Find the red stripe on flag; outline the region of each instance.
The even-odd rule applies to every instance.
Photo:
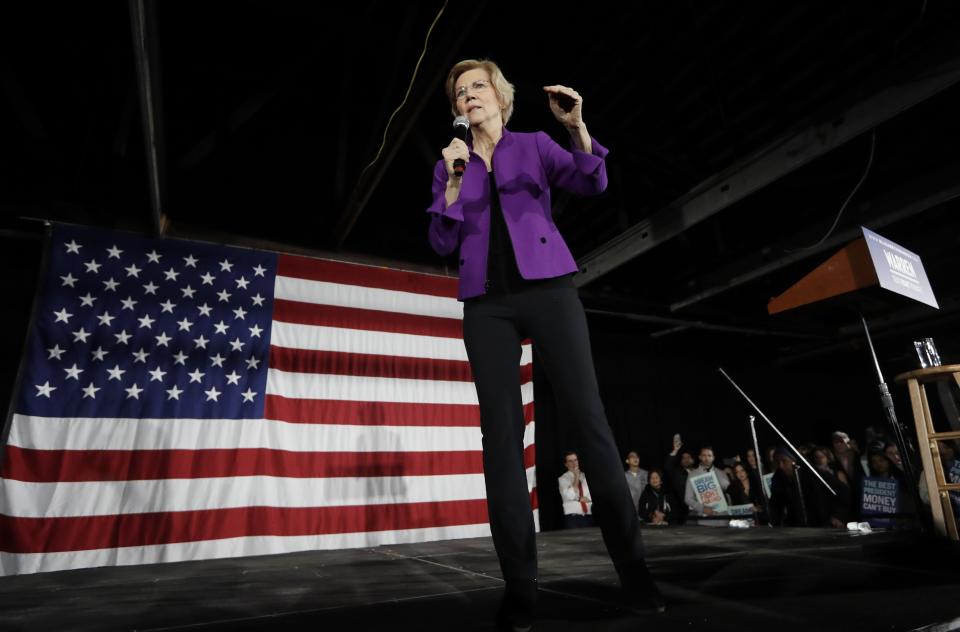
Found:
[[[469,362],[464,361],[415,357],[299,349],[271,346],[269,367],[287,372],[409,379],[468,382],[473,382]],[[528,363],[519,367],[519,385],[531,382],[533,378],[532,364]]]
[[[291,508],[254,507],[174,512],[54,518],[21,518],[0,515],[0,547],[7,553],[32,553],[105,549],[258,536],[300,536],[439,527],[486,523],[488,519],[485,499],[357,506]]]
[[[257,476],[300,478],[428,476],[483,473],[481,451],[373,452],[296,452],[258,448],[240,449],[168,450],[36,450],[9,446],[2,474],[3,478],[28,482],[67,482],[176,479]]]
[[[288,398],[267,394],[264,415],[267,419],[295,423],[383,426],[439,426],[480,427],[479,410],[477,405],[455,404],[408,403]],[[529,424],[534,418],[534,402],[524,405],[524,421]]]
[[[278,260],[277,275],[282,276],[364,287],[392,290],[443,297],[457,298],[457,278],[437,276],[364,265],[331,261],[291,255],[279,255]]]
[[[288,323],[364,330],[462,339],[462,323],[460,319],[429,316],[301,302],[277,298],[274,302],[274,320]]]
[[[523,458],[523,464],[525,469],[535,466],[536,462],[535,455],[535,444],[531,444],[524,449]]]
[[[271,346],[269,364],[271,368],[298,373],[344,375],[367,377],[376,377],[473,382],[468,361],[446,360],[425,358],[300,349]]]

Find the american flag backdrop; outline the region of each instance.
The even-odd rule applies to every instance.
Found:
[[[20,392],[15,394],[0,481],[0,575],[89,567],[205,559],[470,537],[489,534],[482,470],[479,410],[462,339],[462,305],[456,301],[456,280],[432,275],[201,243],[57,226],[49,241],[48,264],[23,362]],[[519,372],[526,420],[525,457],[533,510],[536,518],[532,365],[530,344],[524,345]]]

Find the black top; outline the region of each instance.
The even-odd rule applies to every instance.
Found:
[[[525,291],[532,289],[573,288],[572,274],[544,279],[527,280],[522,277],[518,268],[512,242],[504,217],[494,172],[490,170],[489,175],[490,201],[490,226],[486,292],[483,296],[497,296]]]

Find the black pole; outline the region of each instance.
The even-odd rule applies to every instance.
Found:
[[[794,465],[794,476],[800,502],[802,523],[804,527],[809,526],[809,520],[804,496],[800,478],[800,472],[801,466],[795,462]]]
[[[755,425],[755,417],[749,414],[749,419],[757,464],[757,468],[759,475],[759,479],[761,495],[763,499],[764,507],[767,518],[767,525],[772,527],[770,506],[766,491],[763,484],[763,476],[764,478],[762,459],[759,447]]]

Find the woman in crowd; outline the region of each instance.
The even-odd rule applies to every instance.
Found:
[[[668,488],[664,486],[662,473],[658,470],[652,470],[649,474],[649,481],[640,497],[639,504],[639,510],[641,519],[648,524],[661,526],[669,524],[674,514],[674,509],[678,504],[673,495]]]
[[[737,462],[733,467],[733,477],[727,491],[729,495],[731,505],[752,505],[757,525],[767,521],[763,492],[758,479],[753,475],[745,464]]]

